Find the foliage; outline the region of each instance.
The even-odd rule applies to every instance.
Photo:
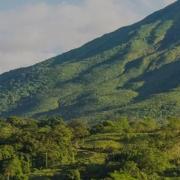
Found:
[[[74,159],[75,150],[72,144],[72,132],[70,128],[62,121],[51,123],[47,121],[46,122],[38,122],[34,120],[26,119],[15,117],[11,117],[5,121],[0,123],[4,125],[0,129],[0,138],[1,136],[0,143],[0,173],[3,175],[15,178],[15,177],[20,178],[20,177],[24,178],[23,174],[28,175],[31,171],[32,168],[40,168],[44,167],[45,168],[50,167],[64,163],[71,163]],[[1,129],[8,128],[9,126],[13,130],[11,136],[3,136],[4,131],[1,131]]]
[[[180,82],[180,65],[179,56],[180,48],[179,44],[180,32],[179,28],[180,16],[180,3],[178,1],[168,7],[149,16],[143,20],[137,23],[127,27],[121,28],[111,33],[105,35],[86,44],[79,48],[47,60],[43,62],[27,68],[23,68],[0,75],[0,115],[5,117],[13,115],[44,118],[44,117],[58,114],[65,119],[78,119],[95,121],[101,119],[105,120],[112,119],[118,119],[122,114],[133,118],[142,118],[145,116],[155,117],[161,120],[165,117],[174,116],[178,117],[180,114],[180,92],[179,88]]]
[[[179,145],[180,139],[179,118],[170,118],[161,122],[156,121],[151,118],[147,118],[139,120],[134,120],[123,117],[113,121],[103,121],[96,124],[90,125],[80,120],[76,120],[71,122],[64,122],[61,117],[56,116],[40,121],[24,118],[14,117],[10,117],[5,120],[0,120],[0,179],[25,179],[29,178],[33,180],[40,179],[79,179],[125,179],[151,180],[171,177],[176,178],[180,177],[179,166],[180,166]],[[11,134],[8,129],[12,130]]]

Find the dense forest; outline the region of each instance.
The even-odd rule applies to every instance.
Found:
[[[177,1],[166,8],[152,14],[141,21],[129,26],[121,28],[87,43],[81,47],[49,59],[38,64],[32,66],[11,71],[0,75],[0,116],[6,117],[14,115],[39,118],[45,116],[58,115],[67,120],[80,118],[81,119],[96,121],[100,119],[117,119],[123,115],[125,116],[141,118],[145,116],[149,116],[162,119],[171,116],[176,116],[180,117],[180,24],[180,1]]]
[[[62,180],[98,179],[111,180],[156,180],[171,179],[175,180],[180,178],[180,119],[176,118],[171,118],[161,121],[157,121],[151,118],[146,118],[136,121],[125,118],[120,118],[119,120],[98,122],[97,124],[89,124],[84,121],[76,120],[68,122],[64,122],[60,117],[56,116],[39,121],[31,119],[16,117],[11,117],[0,120],[0,180],[23,180],[27,179],[34,180]]]
[[[180,0],[171,5],[150,15],[141,21],[107,34],[88,43],[79,48],[70,51],[29,67],[10,71],[0,75],[0,118],[0,155],[0,180],[180,180],[180,50]]]

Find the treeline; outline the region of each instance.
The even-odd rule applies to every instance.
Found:
[[[4,120],[0,120],[0,179],[9,179],[17,180],[33,178],[32,174],[37,170],[50,169],[58,169],[58,173],[51,179],[57,179],[61,177],[61,179],[122,179],[136,179],[140,180],[149,179],[156,179],[166,177],[180,177],[180,120],[177,118],[172,118],[166,121],[160,122],[148,118],[143,120],[135,121],[131,121],[125,118],[114,121],[104,121],[90,126],[85,121],[78,120],[65,123],[60,117],[53,117],[46,120],[39,121],[30,119],[15,117],[11,117]],[[94,160],[86,162],[86,156],[93,153],[97,158]],[[101,156],[105,159],[98,164],[98,160],[103,158]]]
[[[147,119],[136,121],[130,122],[125,119],[118,121],[108,121],[96,126],[95,132],[99,131],[104,134],[111,133],[110,137],[112,137],[114,132],[116,137],[120,133],[121,133],[120,137],[117,142],[122,146],[120,148],[116,148],[117,144],[105,146],[107,149],[104,148],[108,153],[105,160],[105,164],[104,168],[107,170],[107,174],[105,176],[110,177],[106,179],[123,180],[168,180],[172,178],[175,180],[180,178],[180,119],[176,118],[170,118],[167,120],[162,122],[158,122],[150,118],[145,118]]]
[[[65,124],[61,118],[51,118],[45,121],[38,121],[16,117],[11,117],[7,119],[0,121],[0,179],[5,179],[9,178],[18,179],[24,179],[28,177],[33,168],[48,168],[63,164],[73,163],[75,161],[76,149],[74,145],[75,139],[80,137],[84,134],[86,134],[86,128],[83,123],[74,123],[74,127],[80,130],[76,131],[72,128],[73,123]],[[85,130],[83,133],[83,128]]]

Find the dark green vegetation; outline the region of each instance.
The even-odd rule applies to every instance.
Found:
[[[176,118],[172,118],[166,121],[158,122],[151,119],[147,119],[136,121],[132,121],[125,118],[113,121],[104,121],[93,126],[89,126],[83,121],[78,120],[67,123],[63,122],[61,118],[55,117],[42,121],[38,121],[16,117],[12,117],[5,120],[0,120],[0,180],[8,179],[13,180],[23,180],[27,179],[34,180],[78,180],[82,179],[107,180],[178,180],[180,177],[180,120]]]
[[[16,70],[0,75],[0,115],[6,119],[0,121],[0,180],[23,180],[27,179],[34,180],[78,180],[82,179],[107,180],[180,180],[180,118],[180,72],[180,1],[177,2],[164,9],[153,14],[140,22],[105,35],[81,47],[33,66]],[[5,118],[11,115],[21,115],[23,118],[15,117]],[[66,120],[77,119],[72,121],[64,121],[58,117],[62,117]],[[128,117],[119,119],[124,115]],[[110,119],[115,121],[106,121]]]
[[[33,66],[12,71],[1,75],[0,78],[0,115],[4,117],[15,115],[34,117],[45,117],[46,115],[57,114],[61,115],[65,119],[74,119],[78,118],[90,120],[105,119],[118,119],[122,114],[134,117],[140,117],[149,116],[161,119],[168,116],[180,116],[180,1],[177,2],[151,15],[140,22],[130,26],[119,29],[116,31],[105,35],[76,49]]]

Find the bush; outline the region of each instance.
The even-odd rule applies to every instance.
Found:
[[[113,180],[139,180],[135,178],[130,175],[130,174],[122,172],[114,171],[116,172],[111,173],[110,176]]]
[[[78,169],[73,169],[75,170],[70,170],[68,171],[66,176],[63,178],[70,180],[81,180],[80,175],[80,173]]]

